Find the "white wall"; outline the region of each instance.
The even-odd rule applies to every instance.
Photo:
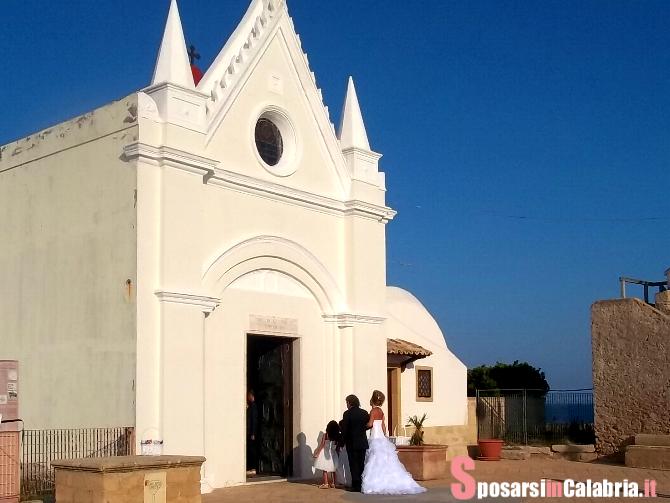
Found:
[[[205,357],[206,390],[205,405],[205,455],[207,459],[206,478],[213,487],[243,482],[246,478],[244,465],[246,429],[245,417],[246,397],[246,347],[251,315],[272,316],[297,320],[298,333],[282,333],[277,335],[296,338],[294,345],[293,429],[296,476],[301,478],[311,475],[311,459],[298,450],[298,434],[305,434],[307,448],[312,452],[317,446],[317,439],[329,420],[342,418],[334,390],[334,373],[338,370],[335,364],[336,345],[332,328],[323,322],[317,303],[312,299],[240,290],[231,287],[223,295],[221,308],[216,310],[207,318],[205,341],[206,346]],[[220,447],[225,438],[225,448]]]
[[[416,415],[420,417],[427,413],[426,426],[446,426],[467,424],[467,368],[448,348],[440,328],[420,302],[407,291],[390,286],[387,290],[387,300],[388,318],[385,324],[387,338],[400,339],[417,344],[433,352],[431,356],[420,359],[409,365],[401,375],[401,419],[405,425],[407,418]],[[416,366],[432,367],[433,371],[433,402],[416,401]]]
[[[136,237],[135,200],[136,176],[134,164],[120,161],[124,146],[137,138],[136,97],[132,96],[0,148],[0,353],[0,359],[17,359],[20,363],[20,413],[27,429],[134,426]]]

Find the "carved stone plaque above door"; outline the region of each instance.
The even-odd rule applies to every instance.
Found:
[[[290,334],[297,335],[298,331],[298,320],[293,318],[285,318],[269,316],[255,315],[250,315],[249,326],[249,331],[257,333],[280,334]]]

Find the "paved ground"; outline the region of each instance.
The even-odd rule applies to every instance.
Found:
[[[573,479],[579,481],[607,479],[611,481],[636,481],[642,488],[644,479],[653,479],[657,481],[657,492],[661,498],[659,502],[670,501],[670,471],[663,471],[628,468],[618,465],[594,463],[582,463],[550,459],[533,459],[526,461],[476,462],[476,468],[472,474],[477,481],[510,481],[527,482],[538,481],[543,478],[557,480]],[[369,503],[379,502],[388,503],[411,502],[419,503],[456,501],[451,494],[450,485],[454,480],[450,478],[445,480],[429,481],[423,484],[429,491],[421,495],[401,497],[387,496],[369,496],[351,493],[338,489],[319,490],[316,484],[285,482],[242,486],[225,489],[203,496],[203,503],[279,503],[305,503],[315,501],[354,503],[362,502]],[[552,498],[552,501],[572,501],[591,502],[614,501],[613,499],[594,498],[564,499]],[[508,498],[503,501],[535,501]],[[494,501],[491,499],[482,499],[481,501]]]

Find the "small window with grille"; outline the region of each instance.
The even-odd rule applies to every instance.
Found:
[[[425,402],[428,401],[433,401],[433,371],[432,367],[420,367],[415,367],[416,373],[417,387],[416,400]]]

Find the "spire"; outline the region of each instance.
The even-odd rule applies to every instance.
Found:
[[[342,114],[339,132],[339,137],[341,144],[343,150],[350,148],[358,148],[370,151],[370,148],[362,115],[352,77],[349,78],[346,97]]]
[[[171,2],[166,25],[151,85],[167,82],[191,89],[195,88],[184,36],[176,0],[171,0]]]

